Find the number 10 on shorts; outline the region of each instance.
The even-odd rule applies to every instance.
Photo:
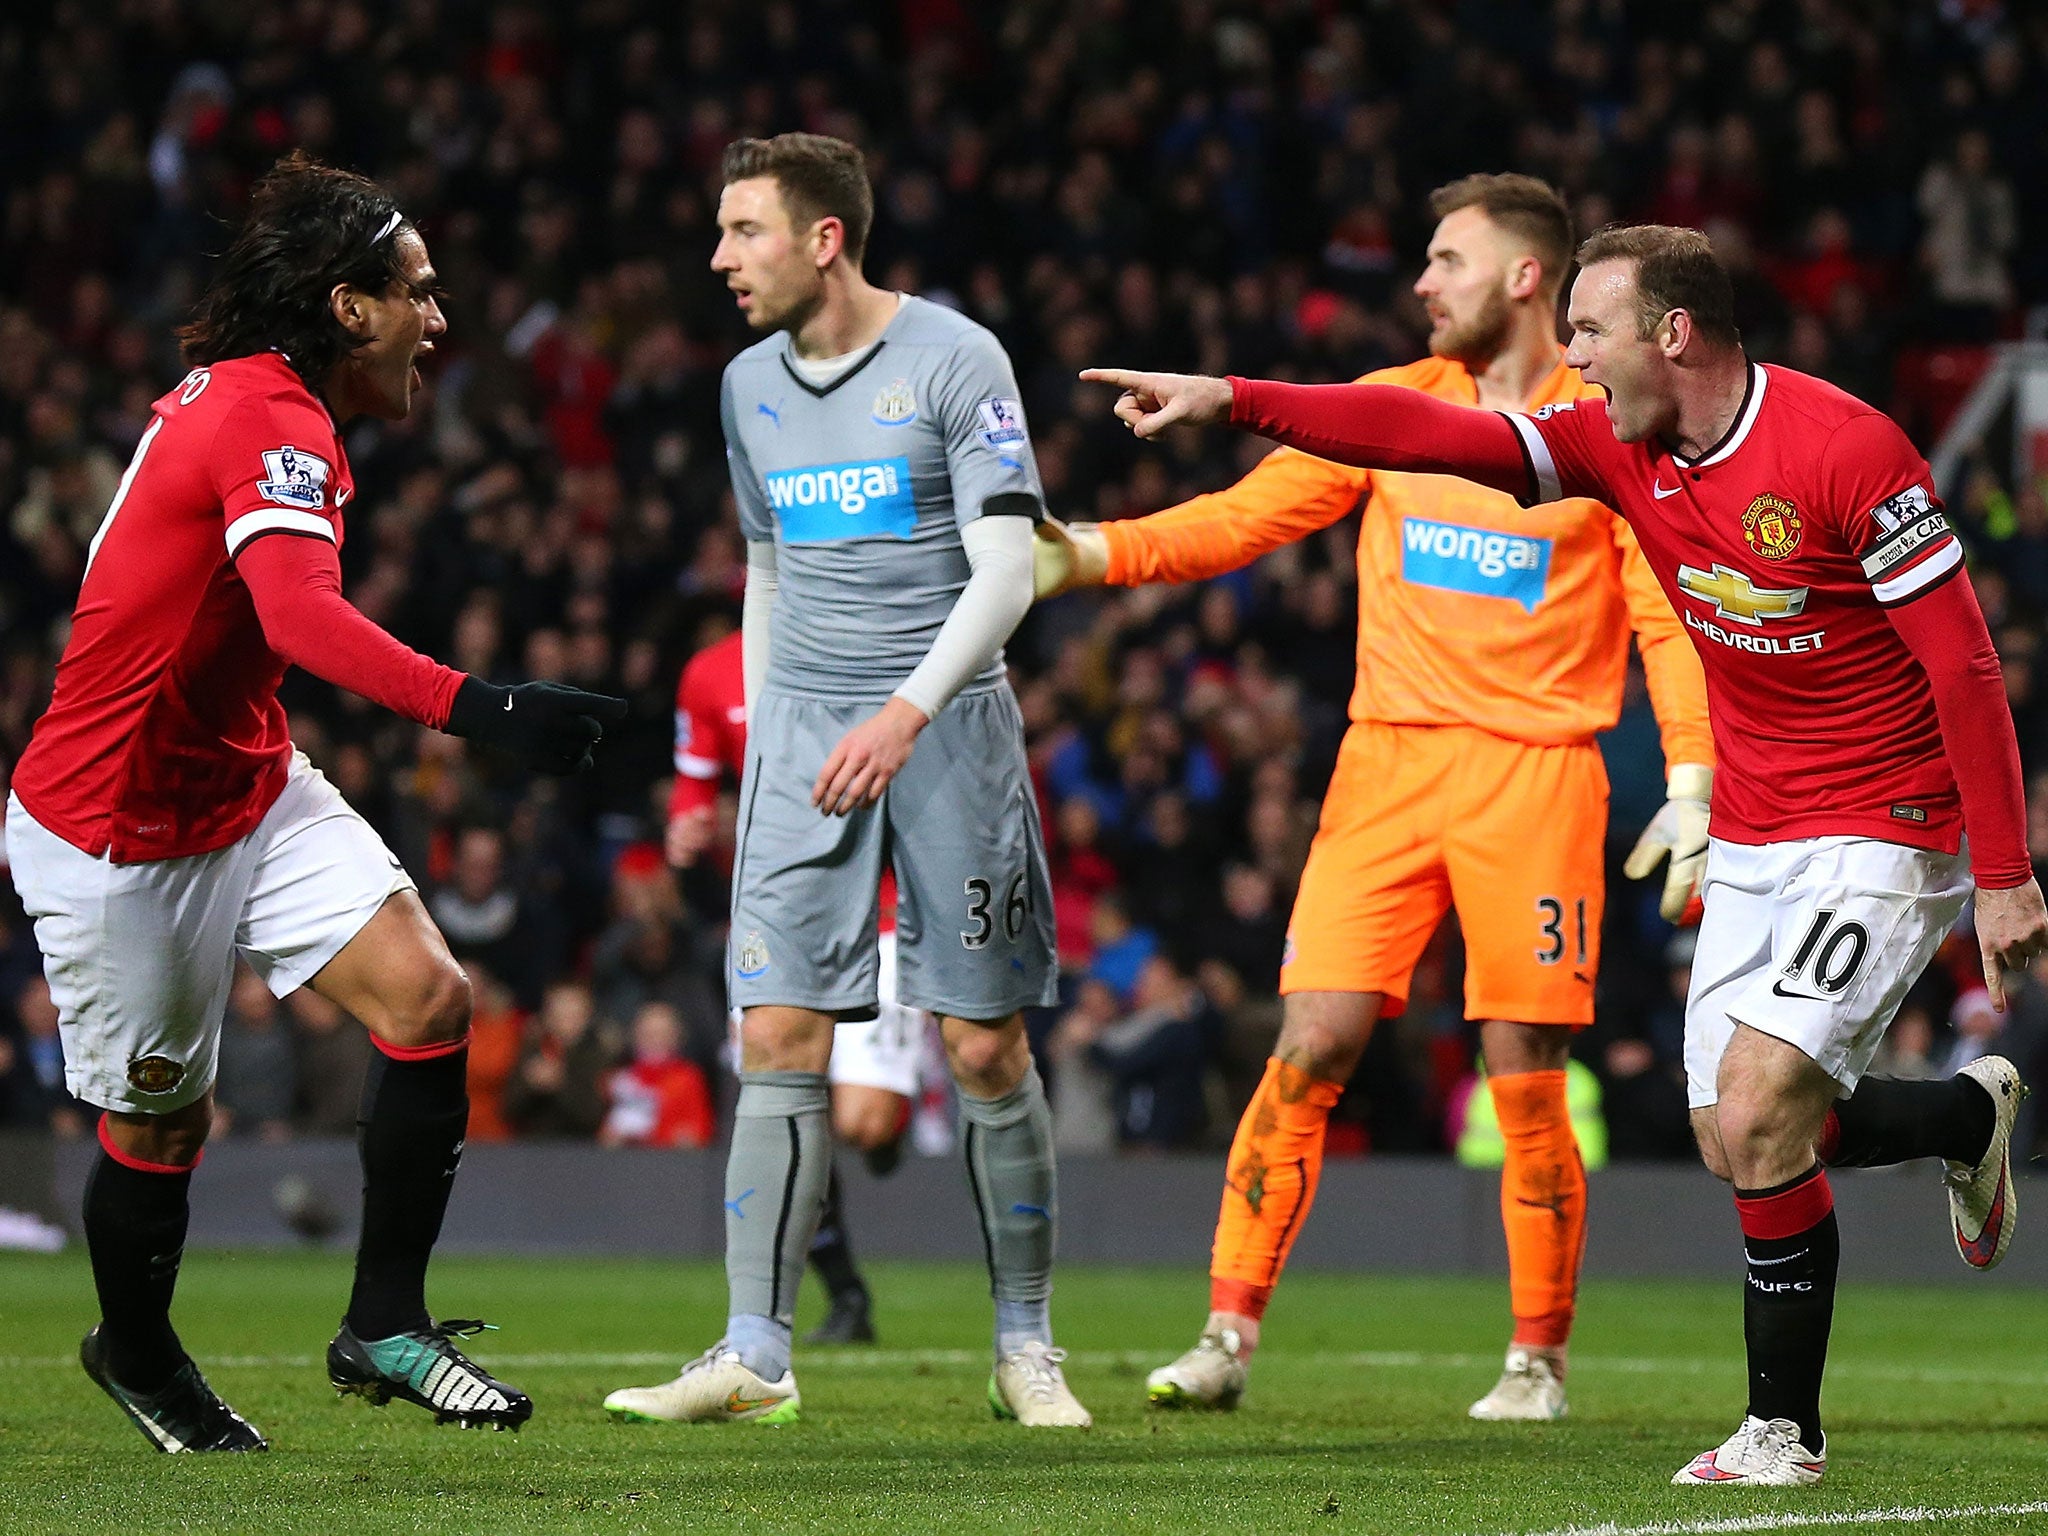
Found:
[[[974,877],[965,881],[967,927],[960,934],[963,945],[967,950],[979,950],[987,946],[994,934],[997,919],[991,909],[994,898],[994,884],[985,878]],[[1020,938],[1030,913],[1029,884],[1026,872],[1020,871],[1011,878],[1006,888],[1001,909],[1001,920],[1006,941],[1013,944]]]

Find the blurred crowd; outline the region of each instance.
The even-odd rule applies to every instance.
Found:
[[[236,8],[59,0],[0,14],[0,776],[43,706],[90,540],[155,399],[183,373],[172,340],[257,173],[293,145],[385,179],[424,234],[453,296],[429,391],[405,424],[357,423],[346,436],[358,488],[343,555],[351,599],[410,644],[487,679],[557,678],[626,695],[633,713],[592,774],[564,784],[528,780],[297,673],[285,685],[296,739],[398,851],[478,987],[472,1138],[549,1135],[677,1145],[712,1141],[724,1097],[721,875],[661,862],[675,681],[686,656],[734,624],[743,571],[717,424],[719,370],[748,336],[707,263],[724,144],[797,127],[861,142],[879,191],[870,276],[958,307],[994,330],[1014,359],[1052,509],[1094,518],[1141,514],[1234,479],[1260,450],[1222,432],[1136,446],[1073,372],[1100,362],[1336,380],[1418,355],[1424,330],[1413,296],[1432,186],[1475,169],[1536,172],[1567,191],[1583,226],[1644,217],[1705,227],[1735,272],[1744,334],[1755,355],[1819,373],[1896,414],[1926,450],[1997,339],[2019,334],[2048,294],[2048,14],[1995,0],[1549,0],[1263,0],[895,0],[485,2],[481,0],[298,0]],[[1052,853],[1067,1004],[1033,1023],[1068,1147],[1189,1148],[1225,1138],[1277,1026],[1276,976],[1289,906],[1346,715],[1357,592],[1350,522],[1205,587],[1073,596],[1034,612],[1010,649]],[[1614,1156],[1687,1155],[1677,1037],[1689,943],[1612,867],[1598,1023],[1580,1046]],[[1449,924],[1424,959],[1406,1015],[1380,1029],[1332,1129],[1333,1151],[1437,1151],[1459,1143],[1476,1043],[1462,1019],[1460,943]],[[233,992],[220,1084],[231,1133],[278,1137],[352,1129],[362,1032],[308,992],[278,1002],[246,974]],[[2031,772],[2048,771],[2048,501],[1987,457],[1959,499]],[[1887,1052],[1890,1071],[1940,1073],[1992,1045],[2041,1058],[2048,999],[2030,982],[2009,1016],[1987,1012],[1965,934],[1909,1002]],[[31,937],[16,908],[0,911],[0,1120],[79,1130]],[[1638,676],[1607,750],[1615,788],[1610,867],[1661,799],[1661,762]],[[2037,780],[2034,849],[2048,862],[2048,779]]]

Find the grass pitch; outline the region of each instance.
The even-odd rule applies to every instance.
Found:
[[[533,1394],[538,1413],[519,1436],[439,1429],[418,1409],[336,1400],[318,1364],[346,1293],[346,1261],[338,1256],[195,1252],[186,1261],[178,1309],[181,1332],[217,1387],[273,1440],[268,1456],[197,1458],[157,1456],[76,1368],[76,1343],[93,1316],[84,1258],[0,1257],[0,1532],[579,1532],[1014,1531],[1423,1532],[1481,1536],[1603,1525],[1629,1531],[1756,1530],[1848,1525],[1859,1531],[2048,1532],[2048,1296],[2018,1291],[1848,1289],[1837,1318],[1828,1400],[1832,1468],[1819,1491],[1680,1490],[1666,1486],[1672,1470],[1734,1428],[1743,1400],[1738,1284],[1596,1282],[1586,1286],[1571,1378],[1573,1417],[1555,1426],[1481,1425],[1463,1415],[1496,1375],[1506,1324],[1502,1282],[1295,1274],[1281,1291],[1244,1405],[1235,1415],[1160,1414],[1143,1405],[1143,1373],[1190,1344],[1207,1304],[1200,1273],[1068,1267],[1060,1273],[1054,1314],[1075,1388],[1097,1417],[1093,1432],[1029,1432],[992,1421],[984,1402],[989,1306],[981,1274],[968,1266],[874,1265],[880,1348],[799,1352],[806,1419],[792,1427],[611,1425],[597,1405],[610,1387],[661,1380],[716,1336],[724,1300],[717,1266],[583,1260],[438,1260],[431,1293],[439,1308],[502,1325],[473,1342],[477,1355]]]

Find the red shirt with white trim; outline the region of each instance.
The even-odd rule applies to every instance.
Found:
[[[670,818],[714,807],[720,782],[729,773],[735,780],[743,773],[746,729],[741,637],[737,631],[693,655],[682,672],[676,698],[674,766],[676,776],[669,809]]]
[[[89,854],[128,863],[197,855],[232,844],[255,827],[283,789],[293,751],[276,688],[293,662],[427,724],[441,726],[462,676],[400,645],[340,598],[338,552],[353,481],[331,415],[280,354],[266,353],[197,368],[159,401],[94,541],[51,703],[14,772],[13,790],[40,825]]]
[[[1536,502],[1593,493],[1625,517],[1703,657],[1718,761],[1713,832],[1746,843],[1840,833],[1953,852],[1966,825],[1973,876],[1982,889],[2016,888],[2031,879],[2019,756],[1998,657],[1924,464],[1889,420],[1822,382],[1784,369],[1749,368],[1745,399],[1727,438],[1693,463],[1659,446],[1615,442],[1603,402],[1574,401],[1521,417],[1458,405],[1389,385],[1298,385],[1231,378],[1233,423],[1316,455],[1369,468],[1456,475]]]
[[[1725,441],[1691,462],[1655,440],[1621,443],[1608,424],[1605,401],[1587,400],[1510,418],[1527,453],[1538,500],[1597,495],[1624,513],[1702,658],[1719,761],[1712,816],[1714,835],[1748,845],[1827,835],[1859,835],[1953,854],[1963,831],[1960,799],[1927,674],[1886,611],[1912,604],[1960,573],[1964,554],[1934,495],[1928,465],[1890,419],[1821,380],[1785,369],[1751,364],[1747,398]]]

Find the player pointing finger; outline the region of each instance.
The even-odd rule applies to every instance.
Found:
[[[1115,413],[1139,438],[1149,438],[1173,424],[1199,426],[1229,421],[1233,395],[1228,380],[1200,376],[1107,369],[1086,369],[1079,374],[1082,381],[1109,384],[1124,390],[1113,408]]]
[[[1979,889],[1976,898],[1976,926],[1987,989],[1994,1008],[2003,1013],[2005,1005],[2004,973],[2026,971],[2033,958],[2048,951],[2048,914],[2038,882],[2030,879],[2021,885],[2006,889]]]

